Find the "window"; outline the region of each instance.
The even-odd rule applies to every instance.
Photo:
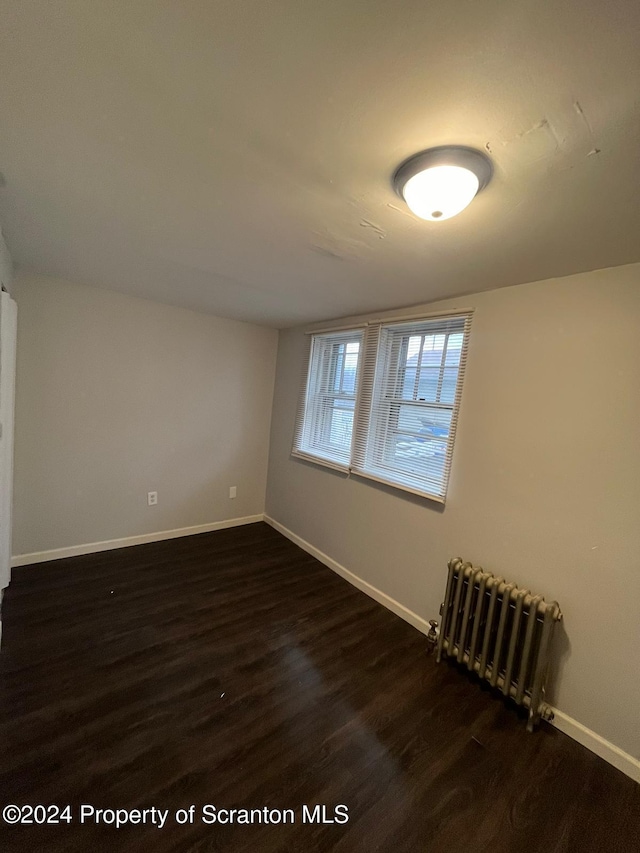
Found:
[[[299,412],[294,453],[330,462],[344,470],[444,502],[450,470],[471,319],[468,313],[406,321],[369,323],[367,330],[313,335],[307,384]]]
[[[305,392],[298,420],[293,455],[327,463],[347,471],[350,464],[360,356],[363,334],[363,330],[352,330],[346,333],[342,332],[312,335]]]

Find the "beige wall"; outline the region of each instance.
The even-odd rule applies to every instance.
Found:
[[[277,334],[275,330],[218,318],[97,289],[38,276],[18,274],[12,291],[18,303],[18,343],[13,554],[22,554],[213,522],[263,513]],[[147,491],[158,491],[158,507],[147,507]],[[237,485],[237,499],[227,498],[230,485]]]
[[[447,559],[459,555],[560,602],[565,618],[558,639],[551,703],[635,757],[640,756],[640,678],[638,652],[640,645],[640,379],[640,265],[632,265],[439,302],[427,308],[466,307],[475,308],[466,378],[446,507],[290,458],[302,358],[308,340],[300,329],[280,332],[266,513],[354,573],[425,619],[436,617],[444,589]]]

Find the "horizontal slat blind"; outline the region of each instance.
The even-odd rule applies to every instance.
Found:
[[[361,328],[329,333],[312,335],[309,357],[304,370],[306,378],[298,406],[292,455],[324,464],[348,472],[351,460],[353,425],[356,405],[363,332]]]
[[[440,500],[444,500],[450,471],[471,318],[469,314],[399,323],[378,323],[367,330],[360,402],[356,426],[352,470],[364,476]]]
[[[367,327],[312,333],[310,351],[303,368],[304,378],[295,424],[293,455],[397,487],[444,503],[449,478],[465,368],[472,311],[423,318],[372,322]]]
[[[452,411],[444,471],[443,482],[443,494],[446,495],[449,479],[453,455],[455,437],[458,423],[460,405],[467,362],[469,341],[472,318],[472,313],[468,313],[464,317],[463,338],[456,385],[454,403]]]
[[[368,327],[364,337],[364,350],[360,378],[360,392],[355,421],[353,444],[353,461],[352,466],[354,471],[362,471],[366,461],[370,414],[375,382],[380,326],[376,324]]]

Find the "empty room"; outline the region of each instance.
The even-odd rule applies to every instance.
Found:
[[[0,849],[4,851],[168,853],[600,853],[640,851],[640,8],[636,0],[435,0],[325,0],[0,0]]]

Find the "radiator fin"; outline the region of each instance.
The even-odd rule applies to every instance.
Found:
[[[450,560],[438,647],[437,660],[447,657],[453,658],[519,704],[529,709],[529,731],[544,716],[549,716],[549,709],[543,700],[550,640],[554,624],[562,617],[557,601],[546,603],[544,598],[479,568],[457,558]]]

